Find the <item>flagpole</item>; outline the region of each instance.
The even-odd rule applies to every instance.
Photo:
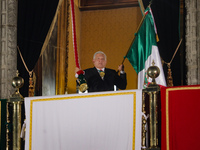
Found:
[[[135,40],[136,36],[135,35],[128,50],[124,58],[123,59],[122,63],[120,64],[123,64],[125,60],[127,55],[128,55],[128,51],[129,52],[131,47]],[[137,34],[145,18],[147,14],[145,12],[144,15],[136,31],[136,35]],[[151,0],[150,3],[148,6],[149,8],[151,6],[152,2]]]
[[[132,41],[126,54],[122,62],[122,64],[123,64],[129,51],[130,51],[130,49],[135,40],[136,36],[136,35],[135,35]],[[136,34],[137,34],[146,16],[146,14],[145,14],[142,19],[136,31]]]

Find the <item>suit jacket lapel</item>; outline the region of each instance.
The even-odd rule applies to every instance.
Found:
[[[93,69],[95,76],[99,76],[97,77],[101,79],[101,77],[96,67],[93,68]]]

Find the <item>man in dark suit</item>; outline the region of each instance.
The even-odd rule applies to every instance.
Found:
[[[123,65],[119,65],[118,68],[120,75],[114,70],[112,69],[106,68],[107,59],[105,53],[101,52],[103,51],[99,51],[95,53],[93,57],[93,61],[94,67],[92,68],[87,69],[83,71],[82,71],[78,68],[76,68],[75,72],[80,75],[80,73],[83,73],[88,86],[88,92],[110,91],[112,91],[114,90],[114,85],[115,85],[120,89],[126,89],[127,81],[126,76],[126,72],[125,74]]]

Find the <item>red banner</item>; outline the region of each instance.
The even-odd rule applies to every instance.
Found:
[[[200,124],[199,125],[200,105],[200,85],[195,85],[193,86],[187,86],[167,87],[161,88],[161,118],[162,116],[161,123],[161,149],[164,150],[182,150],[199,149],[199,143],[198,145],[200,132],[199,128]]]

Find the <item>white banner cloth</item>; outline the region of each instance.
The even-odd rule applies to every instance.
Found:
[[[127,91],[104,92],[81,94],[74,94],[43,97],[26,97],[25,100],[26,125],[25,150],[141,150],[141,124],[142,94],[142,90],[125,90]]]

